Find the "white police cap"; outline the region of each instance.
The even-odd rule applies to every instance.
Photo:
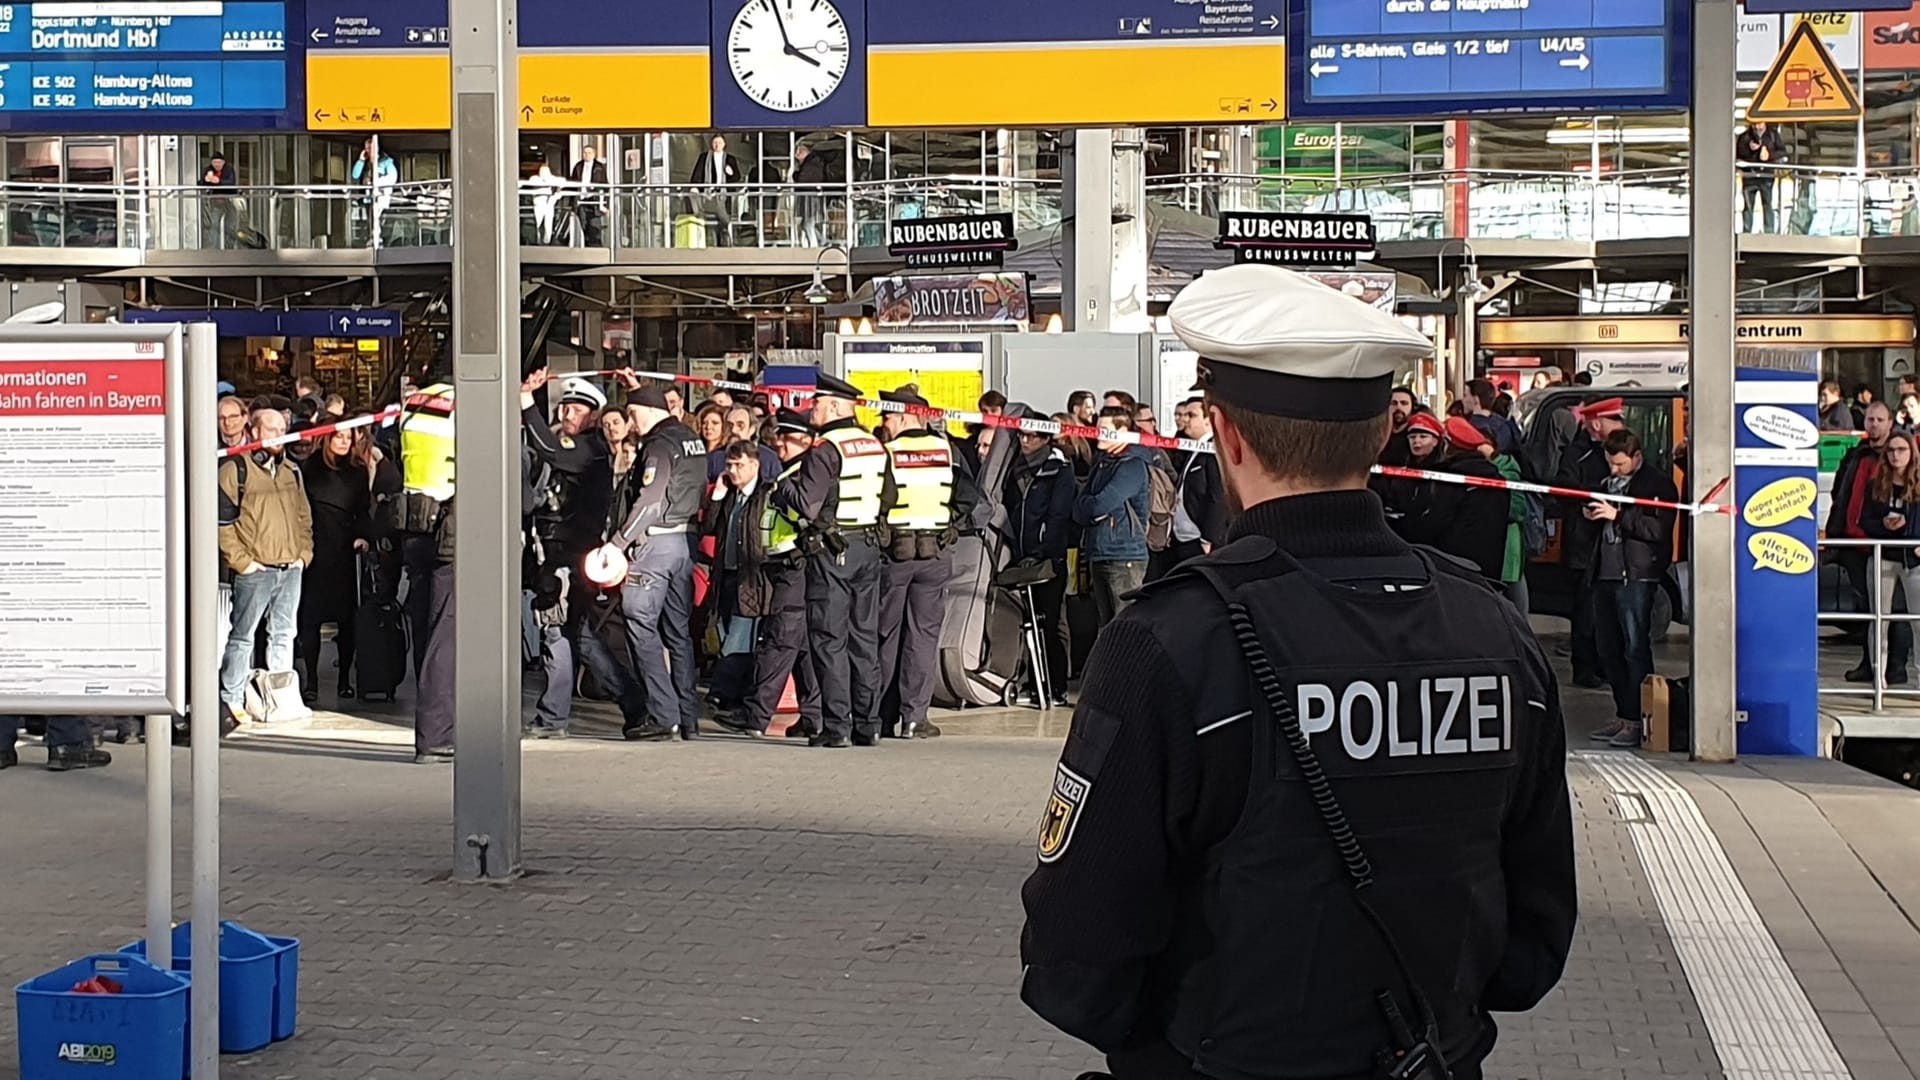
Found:
[[[1271,265],[1247,264],[1209,271],[1187,286],[1174,300],[1167,313],[1175,334],[1199,355],[1196,391],[1255,412],[1294,419],[1345,421],[1373,418],[1387,411],[1395,372],[1433,354],[1433,342],[1389,314],[1302,274]]]
[[[563,383],[559,404],[579,404],[587,406],[597,411],[605,408],[607,404],[607,396],[599,387],[584,379],[578,378],[570,378]]]

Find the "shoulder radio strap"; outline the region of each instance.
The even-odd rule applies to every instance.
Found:
[[[1215,568],[1201,562],[1191,568],[1208,582],[1225,604],[1232,630],[1248,667],[1257,698],[1263,700],[1288,749],[1348,877],[1356,905],[1377,934],[1415,1006],[1423,1031],[1416,1037],[1390,990],[1382,989],[1375,996],[1395,1046],[1390,1053],[1382,1052],[1380,1063],[1384,1076],[1398,1080],[1451,1080],[1450,1073],[1435,1045],[1440,1033],[1429,999],[1416,982],[1389,927],[1368,900],[1368,891],[1374,883],[1371,865],[1344,813],[1253,624],[1250,612]],[[1275,550],[1296,572],[1309,572],[1293,558]]]

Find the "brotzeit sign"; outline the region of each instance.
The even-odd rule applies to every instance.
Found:
[[[1367,215],[1245,212],[1230,211],[1222,213],[1215,248],[1234,251],[1236,263],[1257,262],[1294,266],[1346,266],[1374,250],[1378,239],[1371,219]]]

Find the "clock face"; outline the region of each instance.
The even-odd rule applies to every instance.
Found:
[[[841,14],[830,0],[750,0],[734,18],[727,39],[730,67],[736,83],[749,98],[768,109],[783,112],[797,112],[819,105],[832,95],[846,74],[850,58],[849,32]]]

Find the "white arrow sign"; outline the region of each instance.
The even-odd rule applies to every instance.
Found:
[[[318,43],[331,35],[317,27],[312,29],[310,35],[313,42]]]
[[[339,322],[340,329],[343,335],[347,333],[351,324],[348,317],[342,316]]]
[[[1278,16],[1270,16],[1264,21],[1264,25],[1269,29],[1276,29],[1280,24],[1280,20]]]
[[[1583,71],[1587,69],[1590,65],[1590,60],[1584,53],[1574,58],[1564,58],[1559,61],[1559,66],[1577,68]]]
[[[1317,61],[1310,66],[1310,72],[1313,77],[1317,78],[1324,74],[1337,73],[1340,69],[1337,65],[1323,64]]]

